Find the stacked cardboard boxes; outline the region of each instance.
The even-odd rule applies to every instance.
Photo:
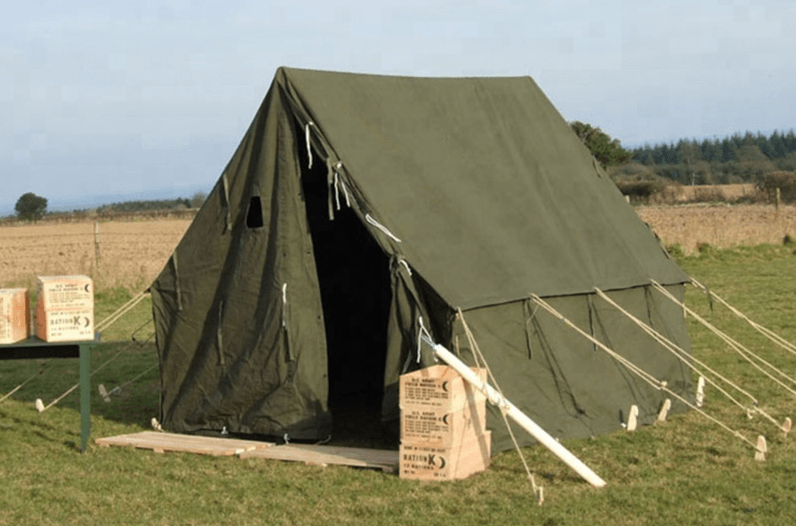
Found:
[[[37,282],[36,334],[40,339],[50,342],[94,340],[94,298],[93,281],[88,276],[51,276],[49,277],[38,277]]]
[[[470,385],[451,368],[442,364],[400,376],[401,434],[399,476],[403,478],[426,480],[451,480],[464,478],[487,468],[490,462],[490,432],[486,430],[486,417],[485,396]],[[485,370],[473,369],[484,379],[486,375]]]
[[[28,290],[23,288],[16,288],[14,289],[0,289],[0,344],[11,344],[28,338],[30,334],[31,317],[30,314],[30,298]]]

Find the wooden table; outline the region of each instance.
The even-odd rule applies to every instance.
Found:
[[[29,339],[11,344],[0,344],[0,360],[13,360],[59,358],[78,358],[80,362],[80,401],[81,423],[81,452],[85,452],[90,433],[90,393],[91,389],[90,380],[90,349],[97,343],[98,339],[86,341],[66,342],[47,342],[31,336]]]

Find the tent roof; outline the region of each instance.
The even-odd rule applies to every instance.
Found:
[[[593,287],[609,290],[648,284],[651,278],[666,284],[687,281],[685,273],[666,256],[657,240],[602,171],[559,113],[531,78],[415,78],[327,72],[280,68],[274,81],[314,123],[311,127],[333,151],[328,153],[343,163],[347,182],[354,187],[360,206],[402,242],[384,240],[451,305],[465,309],[522,299],[531,291],[543,297],[592,292]]]

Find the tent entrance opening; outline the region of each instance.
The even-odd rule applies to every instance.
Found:
[[[302,181],[320,288],[327,344],[329,404],[333,417],[333,437],[347,434],[347,428],[365,425],[377,428],[381,419],[380,413],[383,393],[385,358],[387,347],[387,324],[390,307],[390,288],[389,261],[355,213],[344,204],[344,196],[340,195],[342,209],[334,211],[334,220],[330,220],[326,166],[318,161],[311,170],[304,169]]]

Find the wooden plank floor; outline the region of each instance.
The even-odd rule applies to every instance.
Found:
[[[268,448],[274,445],[273,443],[233,439],[174,434],[151,431],[145,431],[140,433],[95,439],[95,443],[101,446],[130,446],[143,449],[148,449],[161,453],[166,451],[185,452],[218,456],[230,456],[253,450]]]
[[[359,448],[318,445],[288,444],[269,448],[244,452],[238,455],[242,458],[260,458],[302,462],[314,465],[342,465],[367,468],[378,469],[384,472],[393,473],[398,472],[399,456],[398,451],[378,450]]]
[[[290,444],[277,446],[273,443],[222,438],[175,434],[151,431],[145,431],[139,433],[96,439],[95,443],[102,447],[125,446],[151,450],[161,453],[168,451],[224,456],[238,455],[242,458],[259,458],[302,462],[313,465],[342,465],[365,468],[378,469],[384,472],[397,473],[399,464],[399,451],[318,445]]]

